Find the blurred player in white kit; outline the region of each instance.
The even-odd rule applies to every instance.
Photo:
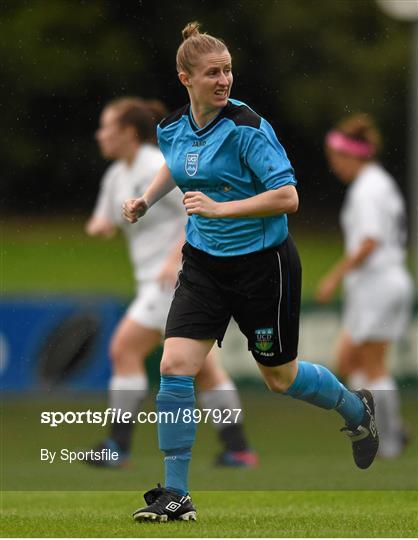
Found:
[[[87,233],[92,236],[112,237],[120,227],[126,238],[138,288],[137,295],[130,305],[115,331],[110,344],[110,354],[112,361],[112,375],[109,386],[109,406],[136,414],[147,393],[148,381],[145,369],[145,358],[161,343],[167,316],[181,264],[181,249],[184,243],[184,228],[187,218],[182,202],[182,195],[179,190],[175,190],[157,204],[155,210],[133,226],[123,219],[121,209],[124,200],[141,196],[145,191],[164,162],[162,154],[154,143],[157,123],[167,112],[161,102],[126,97],[112,101],[103,109],[96,137],[103,157],[114,160],[104,175],[94,211],[86,226]],[[220,365],[212,350],[198,378],[201,408],[214,409],[240,409],[241,405],[235,385]],[[235,424],[216,424],[224,449],[217,459],[218,465],[251,467],[257,464],[257,455],[249,448],[240,422]],[[107,448],[118,451],[119,460],[91,463],[108,467],[124,465],[128,459],[131,445],[133,424],[112,424],[108,439],[98,445],[96,449]]]
[[[402,452],[407,437],[400,415],[399,397],[396,383],[388,370],[385,359],[389,345],[406,333],[411,313],[413,294],[413,284],[405,266],[406,222],[404,201],[395,180],[376,160],[381,144],[381,136],[370,116],[362,113],[349,117],[327,134],[325,142],[326,153],[332,172],[348,187],[340,216],[345,242],[345,256],[328,272],[319,285],[316,298],[321,302],[329,301],[342,280],[344,287],[343,330],[340,338],[337,356],[339,374],[347,378],[350,386],[356,389],[364,386],[373,392],[376,405],[376,419],[380,435],[379,456],[385,458],[395,458]]]

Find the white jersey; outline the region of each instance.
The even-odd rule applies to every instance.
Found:
[[[345,238],[345,247],[347,254],[351,254],[357,250],[365,239],[373,239],[378,241],[378,245],[360,266],[347,273],[344,282],[345,299],[344,304],[343,325],[355,343],[370,341],[390,341],[398,339],[405,333],[410,318],[413,293],[412,281],[404,265],[406,232],[404,201],[393,178],[378,163],[370,163],[363,168],[357,177],[349,186],[341,215],[341,221]]]
[[[187,216],[182,201],[182,194],[177,187],[155,204],[150,211],[135,224],[131,224],[122,217],[122,205],[125,200],[143,195],[158,171],[164,163],[164,159],[157,147],[149,144],[144,144],[139,148],[134,161],[129,167],[125,161],[117,161],[109,167],[103,177],[93,216],[104,218],[122,229],[126,237],[136,280],[141,282],[155,280],[170,252],[178,241],[187,220]]]
[[[378,163],[373,162],[365,166],[354,181],[349,185],[341,214],[341,222],[345,239],[345,250],[347,254],[351,254],[357,250],[365,239],[373,239],[378,241],[377,247],[367,258],[361,266],[351,271],[347,276],[348,280],[362,273],[368,272],[384,271],[395,266],[400,267],[405,261],[406,224],[404,201],[395,181]]]

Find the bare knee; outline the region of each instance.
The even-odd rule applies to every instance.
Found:
[[[336,368],[339,376],[344,378],[350,376],[351,374],[359,369],[359,350],[357,345],[353,341],[351,336],[345,331],[343,331],[339,338],[336,350]]]
[[[279,393],[285,393],[292,384],[296,377],[298,369],[297,359],[295,359],[283,365],[273,367],[269,367],[258,364],[260,370],[267,386],[272,392]]]
[[[288,379],[275,375],[277,376],[270,377],[265,379],[266,384],[270,391],[274,392],[275,393],[285,393],[291,385],[293,381],[289,381]]]
[[[384,376],[388,373],[385,361],[385,357],[388,346],[388,342],[366,342],[359,347],[360,353],[362,371],[365,373],[369,380],[377,379]]]
[[[172,337],[174,338],[167,338],[165,342],[163,355],[160,366],[161,375],[196,376],[201,369],[206,357],[213,345],[213,340],[195,340],[188,338]]]
[[[190,357],[187,352],[179,348],[178,350],[172,347],[167,350],[165,348],[160,365],[160,371],[161,375],[166,375],[189,376],[196,377],[200,370],[204,360],[204,357],[200,359],[196,357]]]
[[[118,338],[118,336],[117,335],[112,338],[109,349],[109,354],[113,364],[118,364],[122,362],[123,360],[125,350],[123,344],[123,340]]]
[[[175,355],[164,355],[161,361],[160,366],[160,371],[161,375],[176,375],[180,371],[184,364],[181,358]]]
[[[137,372],[138,370],[143,371],[145,358],[159,343],[161,337],[159,331],[145,328],[126,316],[120,323],[113,336],[110,344],[109,353],[112,361],[113,371],[117,373],[126,373]]]
[[[111,359],[113,372],[121,374],[135,372],[141,369],[144,363],[145,357],[138,348],[132,347],[131,343],[122,337],[116,334],[113,338],[110,344],[109,353]]]
[[[199,373],[197,374],[196,381],[199,387],[199,390],[209,390],[215,388],[221,384],[230,380],[228,375],[220,363],[216,354],[212,350],[207,356]]]

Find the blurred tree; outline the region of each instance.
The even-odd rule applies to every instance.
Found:
[[[181,30],[187,21],[197,19],[203,23],[203,29],[225,39],[233,55],[236,80],[233,95],[249,104],[272,121],[297,171],[306,219],[311,215],[319,222],[327,223],[327,213],[334,212],[341,189],[326,170],[322,147],[323,136],[332,124],[350,111],[365,110],[375,115],[384,132],[385,140],[384,162],[402,183],[405,176],[406,103],[407,79],[411,45],[405,24],[386,17],[371,0],[297,0],[243,0],[226,4],[220,0],[171,0],[123,2],[96,0],[85,1],[37,0],[29,2],[17,1],[1,10],[0,60],[3,74],[0,90],[1,103],[7,104],[2,120],[8,143],[2,150],[4,163],[3,188],[9,208],[50,210],[52,200],[58,209],[85,210],[90,207],[103,166],[100,161],[92,137],[100,110],[104,103],[115,95],[136,94],[164,99],[172,109],[182,105],[188,98],[175,77],[175,52],[181,38]]]
[[[77,183],[83,180],[89,163],[82,161],[95,153],[91,128],[97,123],[97,114],[106,98],[114,91],[121,93],[126,91],[124,81],[133,77],[138,70],[144,69],[145,64],[130,29],[120,28],[111,17],[109,6],[102,1],[73,2],[65,0],[36,0],[32,1],[15,1],[7,7],[2,3],[0,21],[0,60],[2,72],[1,101],[4,107],[2,129],[7,129],[6,138],[7,144],[2,147],[3,178],[2,187],[7,199],[7,207],[37,211],[49,210],[57,204],[63,206],[79,205]]]

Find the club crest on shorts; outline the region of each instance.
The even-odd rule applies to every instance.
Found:
[[[187,153],[185,163],[185,170],[188,176],[192,176],[196,175],[198,168],[198,166],[199,154],[195,153]]]
[[[263,351],[267,351],[271,349],[273,345],[273,328],[261,328],[255,330],[256,340],[255,345],[258,350]]]

